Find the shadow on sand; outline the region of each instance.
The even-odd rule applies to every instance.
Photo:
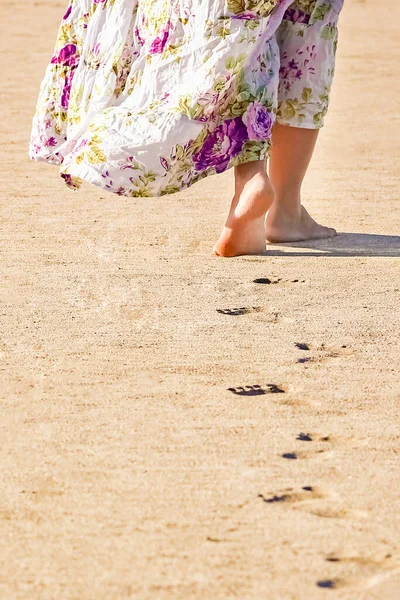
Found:
[[[278,244],[267,244],[267,252],[268,256],[293,256],[332,257],[400,257],[400,236],[378,235],[372,234],[350,233],[339,233],[339,235],[333,238],[319,240]],[[278,249],[280,247],[285,249]],[[292,250],[295,248],[299,250]]]

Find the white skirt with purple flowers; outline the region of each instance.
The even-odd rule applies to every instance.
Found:
[[[59,31],[54,53],[42,84],[32,130],[30,149],[31,158],[59,165],[61,174],[67,185],[76,189],[83,179],[117,194],[129,196],[159,196],[179,191],[208,175],[221,172],[237,164],[267,158],[270,147],[271,131],[274,122],[298,127],[321,128],[327,111],[337,40],[337,20],[344,0],[200,0],[70,0]]]

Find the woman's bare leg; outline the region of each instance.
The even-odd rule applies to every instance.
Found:
[[[336,235],[336,231],[332,228],[324,227],[315,222],[301,204],[301,187],[313,154],[318,135],[318,129],[305,129],[275,124],[272,133],[272,148],[269,165],[269,173],[275,192],[275,200],[267,215],[266,224],[266,237],[269,242],[290,242],[331,237]]]
[[[228,217],[220,237],[214,248],[214,255],[229,257],[247,254],[258,254],[264,252],[266,248],[265,231],[265,216],[274,201],[274,193],[266,169],[266,161],[253,161],[235,166],[235,192]]]

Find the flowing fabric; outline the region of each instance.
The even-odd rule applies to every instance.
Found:
[[[85,180],[123,196],[159,196],[179,191],[208,175],[222,172],[236,164],[267,158],[271,143],[271,131],[274,121],[302,127],[321,127],[327,110],[337,39],[337,21],[343,0],[175,0],[70,0],[59,31],[54,52],[41,88],[32,130],[30,149],[31,158],[57,164],[67,185],[75,189]]]

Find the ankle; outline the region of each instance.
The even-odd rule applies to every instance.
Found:
[[[275,195],[274,206],[273,204],[274,209],[280,212],[290,215],[296,216],[300,214],[301,210],[301,195],[299,189],[292,190],[276,191]]]

